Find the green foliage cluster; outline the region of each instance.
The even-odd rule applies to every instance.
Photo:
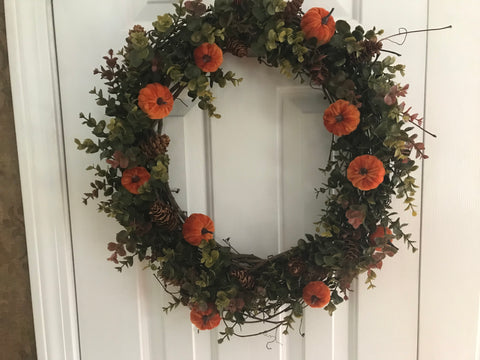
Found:
[[[337,20],[335,33],[329,43],[317,47],[316,39],[305,39],[300,26],[302,11],[281,0],[217,0],[209,8],[198,0],[175,3],[175,12],[158,16],[149,32],[137,25],[130,31],[124,48],[116,55],[111,49],[104,58],[105,64],[93,72],[104,78],[107,91],[92,89],[97,104],[105,108],[105,119],[97,121],[90,115],[80,114],[84,124],[90,128],[95,139],[76,140],[79,149],[91,153],[99,153],[100,160],[107,160],[108,165],[93,165],[87,169],[95,172],[96,179],[83,200],[98,199],[100,211],[117,220],[124,228],[108,246],[118,270],[132,265],[135,258],[146,261],[173,299],[166,310],[182,305],[215,304],[225,324],[220,341],[233,335],[244,336],[238,332],[238,327],[251,322],[261,322],[270,325],[265,332],[281,327],[287,333],[295,319],[301,317],[305,306],[301,290],[310,281],[324,281],[331,290],[331,302],[325,307],[330,313],[348,297],[349,287],[353,279],[365,271],[370,285],[385,256],[393,256],[398,250],[388,237],[376,243],[369,237],[379,224],[394,231],[391,238],[402,239],[415,251],[414,243],[403,230],[405,226],[391,209],[391,197],[403,198],[407,209],[414,211],[413,198],[417,187],[412,173],[418,168],[409,156],[413,148],[423,158],[423,144],[416,142],[411,130],[421,119],[409,114],[395,97],[404,95],[391,89],[403,89],[394,80],[398,73],[403,75],[404,66],[395,64],[392,56],[381,58],[382,44],[378,39],[381,31],[352,28],[345,21]],[[164,153],[152,157],[144,149],[149,140],[162,132],[162,120],[150,120],[137,104],[138,91],[150,83],[157,82],[169,87],[175,99],[184,92],[211,116],[219,117],[213,102],[215,86],[237,85],[241,81],[232,72],[221,69],[207,74],[194,65],[193,50],[203,42],[216,43],[225,52],[233,52],[240,44],[263,64],[279,68],[282,73],[320,90],[331,103],[339,99],[347,100],[359,108],[361,116],[360,126],[351,134],[332,139],[330,158],[324,169],[329,178],[317,191],[328,195],[324,212],[318,222],[318,232],[299,240],[297,246],[285,252],[265,259],[236,252],[227,240],[225,246],[212,239],[196,247],[187,243],[182,237],[182,224],[186,216],[177,205],[168,184],[169,157]],[[366,192],[355,188],[346,177],[346,168],[352,159],[363,154],[374,155],[383,162],[386,172],[383,183],[375,189]],[[138,195],[130,193],[121,184],[123,169],[140,166],[150,171],[151,179],[141,187]],[[152,219],[151,209],[154,203],[160,203],[173,210],[178,225],[171,227],[161,226]],[[385,101],[386,96],[394,97],[393,101]],[[353,221],[359,222],[360,226],[352,226]]]

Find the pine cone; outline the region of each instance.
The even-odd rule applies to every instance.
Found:
[[[155,159],[158,155],[162,155],[167,152],[167,148],[170,142],[170,138],[165,134],[161,135],[157,134],[150,137],[141,143],[139,146],[142,151],[147,157],[151,159]]]
[[[363,46],[363,48],[362,52],[358,54],[352,53],[351,55],[351,59],[353,62],[360,63],[366,63],[370,61],[373,56],[378,55],[379,55],[383,45],[381,42],[368,40],[363,41],[359,43]]]
[[[304,277],[306,281],[306,282],[315,281],[321,281],[325,279],[327,277],[328,273],[324,268],[318,266],[312,267],[314,266],[310,267],[309,267]]]
[[[284,17],[287,23],[292,22],[294,18],[299,18],[298,14],[301,9],[302,3],[303,5],[303,0],[294,0],[287,2],[287,4],[284,11]]]
[[[379,55],[383,45],[383,43],[379,41],[364,40],[363,43],[363,44],[365,47],[365,52],[366,52],[372,56],[375,55]]]
[[[348,238],[347,238],[343,241],[345,241],[345,260],[349,262],[352,262],[359,258],[361,253],[359,246],[359,242],[354,239]]]
[[[231,53],[235,56],[240,57],[244,57],[248,55],[248,48],[246,44],[241,41],[237,39],[232,39],[228,38],[226,42],[226,51]]]
[[[245,289],[250,289],[254,288],[255,284],[255,280],[253,276],[249,274],[246,270],[232,270],[230,274],[232,277],[236,278]]]
[[[176,213],[172,208],[172,207],[160,201],[156,201],[152,206],[149,212],[152,221],[169,231],[175,230],[179,226],[179,221],[178,217]]]
[[[306,266],[305,262],[300,259],[301,258],[292,258],[288,263],[288,268],[290,273],[294,276],[300,276],[305,272]]]

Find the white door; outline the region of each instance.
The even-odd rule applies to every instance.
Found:
[[[418,258],[405,248],[381,270],[376,290],[367,291],[361,279],[354,294],[331,318],[324,310],[307,311],[305,318],[290,335],[264,336],[248,339],[236,339],[217,346],[217,331],[199,333],[191,326],[187,309],[179,309],[167,315],[161,311],[169,300],[149,271],[143,271],[141,264],[120,274],[115,271],[112,263],[107,261],[106,244],[114,238],[118,226],[97,211],[95,205],[83,206],[81,198],[92,178],[85,168],[98,160],[77,150],[73,139],[90,137],[89,131],[77,117],[80,112],[90,113],[99,120],[103,116],[88,91],[101,84],[91,71],[101,63],[108,49],[120,49],[129,29],[137,23],[148,28],[157,15],[173,11],[169,1],[153,0],[53,0],[53,14],[49,13],[48,0],[44,5],[47,20],[54,20],[54,36],[49,32],[50,45],[54,37],[57,66],[60,104],[66,167],[59,166],[61,175],[65,169],[68,188],[68,212],[62,220],[71,231],[71,250],[69,241],[62,249],[67,253],[58,255],[58,249],[50,258],[63,258],[73,251],[73,262],[66,261],[65,269],[73,265],[74,277],[58,277],[59,292],[76,296],[57,302],[68,307],[65,317],[73,321],[48,326],[60,329],[55,338],[63,340],[56,343],[51,333],[45,336],[39,358],[54,359],[46,354],[64,341],[62,350],[68,359],[166,359],[330,359],[337,360],[414,359],[417,350]],[[172,161],[171,187],[181,189],[177,197],[182,207],[189,212],[204,212],[215,218],[217,239],[230,237],[234,246],[240,251],[266,256],[289,248],[306,232],[312,233],[323,203],[322,199],[315,200],[314,189],[322,180],[318,168],[324,165],[328,157],[329,136],[323,128],[321,118],[326,105],[320,93],[283,77],[275,70],[258,65],[255,59],[242,59],[226,56],[223,67],[233,71],[245,80],[236,88],[216,89],[216,105],[222,119],[209,119],[195,106],[189,109],[178,108],[166,121],[165,127],[172,140],[169,150]],[[305,1],[303,9],[318,6],[335,9],[335,17],[385,29],[387,34],[396,33],[398,27],[422,28],[426,26],[427,1],[408,0],[392,14],[391,7],[383,1],[330,0],[320,3]],[[410,83],[409,103],[422,113],[425,48],[425,35],[409,36],[407,45],[402,47],[386,42],[383,48],[403,53],[399,62],[408,64],[408,78],[401,82]],[[414,238],[419,236],[419,222],[404,214]],[[49,68],[52,78],[56,79],[55,71]],[[54,316],[55,308],[45,317]]]

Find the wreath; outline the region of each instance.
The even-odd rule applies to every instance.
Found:
[[[82,201],[97,200],[100,211],[116,219],[123,228],[108,245],[111,255],[108,259],[116,264],[119,271],[132,266],[135,258],[146,262],[172,299],[164,310],[172,310],[181,304],[191,308],[190,319],[201,330],[214,328],[224,322],[219,341],[235,336],[252,336],[281,328],[286,334],[296,318],[301,317],[306,306],[326,309],[330,314],[348,297],[352,281],[362,273],[367,273],[366,283],[371,287],[385,257],[394,255],[398,250],[394,240],[402,239],[411,250],[416,251],[414,241],[403,231],[404,225],[391,208],[392,197],[403,198],[407,209],[415,215],[414,195],[417,187],[412,174],[418,167],[410,156],[413,149],[417,158],[425,158],[423,144],[417,141],[414,126],[421,127],[422,119],[398,100],[406,94],[408,87],[395,82],[395,74],[404,74],[404,66],[396,64],[392,56],[380,57],[383,47],[382,31],[364,29],[333,18],[332,11],[314,7],[305,13],[301,11],[302,0],[218,0],[208,7],[199,0],[174,3],[175,12],[159,16],[149,31],[138,25],[129,31],[125,46],[116,54],[111,49],[104,58],[105,64],[94,70],[104,81],[108,94],[93,88],[97,104],[103,107],[108,120],[97,120],[90,115],[79,114],[97,139],[75,140],[80,150],[99,154],[106,164],[90,166],[96,177]],[[240,57],[255,56],[261,64],[279,68],[281,73],[317,89],[330,104],[323,116],[324,125],[332,135],[330,156],[323,171],[329,179],[314,191],[327,195],[322,217],[318,220],[315,234],[307,234],[290,250],[265,258],[237,252],[228,240],[217,242],[214,238],[214,222],[205,214],[187,214],[180,209],[169,186],[169,158],[167,151],[170,139],[161,129],[180,93],[185,93],[212,117],[219,118],[214,103],[213,88],[241,82],[233,72],[221,69],[224,52]],[[243,324],[266,323],[267,330],[252,334],[240,333]]]

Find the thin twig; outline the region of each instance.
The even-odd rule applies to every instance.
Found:
[[[419,125],[412,121],[409,123],[411,123],[415,126],[420,129],[424,132],[435,138],[437,137],[436,135],[423,128]]]
[[[279,328],[282,324],[279,324],[269,329],[256,333],[249,334],[243,335],[235,333],[232,335],[243,338],[251,337],[268,333],[275,330],[275,329]]]
[[[173,297],[175,301],[180,300],[174,295],[180,293],[179,291],[177,292],[173,292],[167,289],[166,285],[162,282],[156,274],[152,274],[166,292]]]
[[[335,100],[331,94],[330,93],[325,86],[326,85],[322,85],[322,88],[325,95],[330,103],[332,104],[336,101]]]
[[[452,25],[451,25],[439,28],[431,28],[416,30],[408,31],[408,30],[404,28],[400,28],[398,33],[388,36],[378,41],[382,42],[386,40],[388,40],[399,45],[402,45],[405,41],[406,37],[407,34],[423,32],[436,31],[452,28]],[[405,39],[401,42],[397,42],[390,39],[394,37],[401,35],[405,35]],[[406,30],[402,33],[401,30]]]
[[[389,50],[383,49],[380,50],[380,51],[389,53],[399,56],[401,56],[401,54],[397,52]]]
[[[270,350],[272,349],[270,345],[274,343],[275,343],[279,344],[278,337],[278,329],[275,329],[275,335],[271,336],[272,340],[267,342],[265,346],[268,350]]]
[[[332,159],[333,149],[333,147],[335,139],[335,135],[333,134],[332,133],[330,148],[328,160],[327,165],[328,167],[328,163],[329,165]]]
[[[230,238],[225,238],[227,239],[222,239],[223,242],[234,252],[239,255],[241,255],[241,253],[236,250],[231,244],[230,242]]]
[[[187,86],[188,85],[181,85],[183,86],[179,86],[175,91],[172,96],[173,96],[174,99],[177,99],[178,97]],[[178,82],[176,85],[179,84]]]

